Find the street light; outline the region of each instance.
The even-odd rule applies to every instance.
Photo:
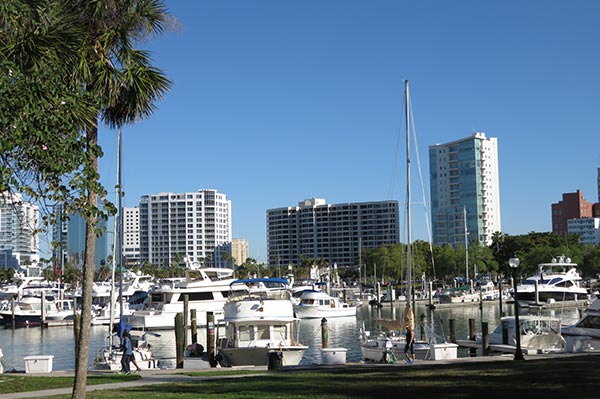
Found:
[[[509,265],[512,271],[514,294],[515,320],[515,325],[516,347],[514,356],[514,360],[525,360],[521,348],[521,331],[519,319],[519,310],[517,290],[517,269],[520,265],[520,261],[518,257],[514,256],[509,259]]]

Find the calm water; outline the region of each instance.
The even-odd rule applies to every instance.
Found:
[[[53,370],[74,370],[74,341],[72,327],[55,327],[44,329],[38,327],[13,329],[0,327],[0,347],[4,354],[3,363],[18,370],[25,370],[24,357],[31,355],[53,355]],[[499,323],[500,315],[498,302],[485,302],[481,310],[478,305],[440,308],[432,311],[418,304],[415,314],[416,325],[423,316],[429,337],[434,334],[440,343],[449,335],[448,320],[454,319],[456,338],[466,337],[468,333],[468,319],[475,319],[478,331],[481,321],[487,321],[491,332]],[[359,343],[360,329],[377,330],[377,318],[403,319],[404,302],[394,307],[388,305],[379,310],[366,306],[359,308],[356,317],[333,318],[328,320],[329,348],[341,347],[347,349],[346,358],[347,362],[359,362],[362,358]],[[321,348],[322,344],[321,319],[307,319],[300,322],[300,341],[310,347],[305,353],[301,364],[321,363]],[[175,335],[173,331],[159,331],[160,337],[148,337],[148,341],[153,347],[154,353],[161,361],[162,367],[172,368],[175,364]],[[91,369],[93,359],[98,351],[107,344],[108,327],[92,326],[91,331],[89,362]],[[562,319],[564,324],[574,323],[580,316],[580,308],[566,308],[565,309],[545,310],[540,313]],[[503,309],[505,315],[513,315],[513,306],[504,304]],[[204,336],[199,336],[198,342],[205,342]],[[458,356],[467,356],[466,350]]]

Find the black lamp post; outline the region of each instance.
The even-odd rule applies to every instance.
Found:
[[[521,331],[519,319],[519,308],[517,290],[517,275],[516,271],[519,266],[520,262],[519,257],[514,256],[509,259],[509,265],[512,271],[514,294],[515,320],[515,327],[516,347],[514,356],[514,360],[525,360],[521,348]]]

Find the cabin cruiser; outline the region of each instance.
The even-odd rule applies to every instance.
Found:
[[[563,352],[565,349],[565,340],[561,333],[561,320],[557,318],[545,316],[519,315],[519,321],[520,341],[521,347],[529,353],[542,353]],[[500,323],[494,331],[489,334],[489,343],[491,351],[513,351],[516,344],[516,318],[512,316],[501,317]],[[456,340],[460,346],[481,349],[482,343],[482,338],[480,332],[476,337],[475,341],[469,340]],[[506,338],[503,332],[506,331]]]
[[[166,329],[175,329],[174,319],[177,313],[183,313],[185,297],[188,296],[188,310],[196,309],[198,320],[202,321],[206,320],[206,312],[213,312],[216,321],[223,318],[223,308],[230,291],[230,284],[234,281],[232,269],[220,268],[204,268],[193,271],[198,275],[196,279],[188,278],[184,282],[171,287],[158,287],[150,291],[147,301],[142,310],[137,310],[128,315],[123,315],[123,322],[135,329],[153,330]]]
[[[298,318],[302,319],[311,318],[323,318],[340,317],[355,316],[357,307],[348,304],[335,297],[330,296],[325,291],[309,290],[304,290],[300,298],[300,302],[298,304],[294,304],[294,310]]]
[[[309,346],[298,343],[298,331],[299,319],[295,317],[287,280],[279,278],[257,278],[237,280],[231,283],[232,290],[224,307],[224,320],[226,324],[226,338],[221,340],[217,359],[222,366],[268,366],[270,352],[276,352],[273,356],[281,356],[281,365],[298,365]]]
[[[571,262],[571,259],[562,255],[558,259],[553,258],[551,263],[542,263],[538,265],[539,270],[536,275],[529,277],[517,286],[517,298],[514,297],[514,289],[509,290],[510,295],[515,299],[522,303],[529,304],[534,304],[564,301],[568,301],[589,300],[588,290],[580,285],[582,279],[576,269],[577,265]]]
[[[0,311],[0,315],[5,323],[12,323],[14,317],[15,326],[38,326],[42,324],[43,317],[44,317],[58,311],[56,304],[52,298],[44,298],[36,296],[24,296],[19,300],[14,302],[14,309],[10,308]]]
[[[600,348],[600,299],[597,299],[588,306],[585,310],[581,319],[574,324],[569,326],[563,326],[561,329],[561,333],[568,343],[570,340],[579,338],[588,341],[588,344],[595,348]]]

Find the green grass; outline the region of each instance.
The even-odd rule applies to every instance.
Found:
[[[62,377],[40,376],[34,376],[22,374],[6,374],[0,374],[0,394],[19,392],[33,391],[58,388],[73,387],[74,377]],[[87,381],[88,385],[102,384],[136,380],[142,377],[134,374],[130,375],[107,374],[107,375],[88,376]]]
[[[226,379],[209,379],[198,377],[198,381],[133,387],[117,390],[103,390],[86,393],[88,399],[185,399],[189,398],[226,399],[257,398],[263,399],[286,398],[326,399],[349,398],[401,398],[414,399],[435,398],[461,399],[465,398],[506,399],[511,398],[542,399],[565,398],[590,399],[600,397],[600,355],[585,355],[518,361],[470,362],[443,364],[417,365],[413,367],[397,366],[355,366],[349,365],[335,369],[289,370],[271,371],[258,376],[231,375]],[[217,373],[226,377],[227,373]]]

